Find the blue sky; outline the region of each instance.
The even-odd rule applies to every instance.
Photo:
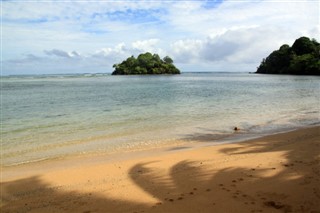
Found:
[[[311,0],[258,0],[211,0],[203,1],[197,0],[181,1],[141,0],[137,1],[129,0],[123,1],[119,0],[63,1],[20,1],[1,1],[1,27],[2,55],[1,59],[2,75],[25,74],[80,73],[112,72],[112,64],[120,62],[130,56],[146,52],[158,53],[162,57],[168,55],[173,58],[176,66],[184,72],[191,71],[255,71],[261,60],[273,50],[285,43],[292,45],[295,39],[301,36],[306,36],[319,39],[319,0]]]

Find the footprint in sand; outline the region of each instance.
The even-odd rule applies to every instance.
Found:
[[[272,201],[268,201],[264,202],[264,206],[265,205],[269,207],[272,207],[276,209],[284,209],[286,211],[291,211],[291,206],[282,204],[283,203]]]
[[[163,200],[173,202],[175,200],[170,198],[171,199],[167,198],[166,198]],[[160,201],[160,203],[161,203],[161,202]]]

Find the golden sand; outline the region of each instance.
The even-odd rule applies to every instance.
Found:
[[[137,156],[130,158],[110,161],[102,157],[87,164],[88,159],[82,158],[74,159],[73,166],[66,166],[64,161],[12,168],[2,170],[1,193],[1,212],[79,212],[83,213],[96,212],[127,212],[131,213],[154,212],[170,212],[174,213],[193,212],[205,213],[224,212],[320,212],[320,127],[310,127],[286,133],[272,135],[244,142],[191,149],[183,149],[176,146],[176,151],[166,151]]]

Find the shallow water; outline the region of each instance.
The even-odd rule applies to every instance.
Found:
[[[2,104],[1,110],[2,164],[5,166],[73,155],[93,153],[126,151],[144,147],[151,147],[163,144],[173,143],[177,140],[207,142],[218,142],[236,138],[233,129],[234,125],[241,129],[236,136],[245,137],[271,133],[319,123],[320,113],[320,78],[315,76],[295,76],[261,75],[238,73],[186,73],[175,76],[138,76],[78,75],[28,76],[1,77]]]

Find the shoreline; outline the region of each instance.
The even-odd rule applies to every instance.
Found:
[[[151,143],[147,145],[143,143],[139,144],[134,144],[130,147],[122,147],[123,149],[108,150],[100,151],[95,151],[91,150],[88,152],[76,152],[71,154],[55,156],[46,158],[34,159],[28,161],[22,162],[17,162],[5,165],[5,164],[0,165],[2,170],[27,167],[31,168],[40,164],[54,163],[58,162],[67,161],[72,161],[75,159],[85,159],[107,157],[115,158],[119,159],[119,156],[130,155],[134,156],[137,154],[146,152],[146,153],[154,151],[159,152],[165,151],[165,149],[170,149],[170,148],[179,150],[179,146],[187,146],[191,149],[209,146],[216,146],[224,144],[235,143],[239,143],[250,140],[266,136],[293,131],[295,130],[318,126],[320,125],[318,121],[317,123],[310,124],[302,126],[290,127],[283,127],[280,129],[275,130],[275,129],[262,132],[252,132],[241,129],[237,131],[230,132],[222,134],[200,133],[191,134],[185,138],[165,139],[155,143]],[[82,145],[85,142],[81,142]]]
[[[19,167],[3,170],[1,184],[1,209],[5,212],[141,212],[238,212],[240,208],[243,212],[320,212],[320,172],[319,168],[320,158],[320,126],[314,126],[283,133],[274,134],[237,143],[231,143],[214,146],[206,146],[193,148],[181,147],[154,152],[142,152],[126,158],[115,157],[111,159],[101,156],[95,159],[70,159],[70,165],[64,161],[52,163],[47,162],[23,168]],[[3,179],[7,173],[15,170],[20,172],[7,179]]]
[[[216,135],[204,134],[200,136],[196,136],[192,139],[174,139],[170,142],[156,144],[152,146],[136,146],[133,150],[127,149],[119,151],[106,152],[106,151],[101,152],[77,153],[70,155],[62,156],[54,158],[46,158],[28,162],[24,162],[11,165],[2,165],[1,168],[2,175],[1,176],[1,182],[4,180],[10,180],[25,176],[25,174],[30,174],[37,175],[48,171],[52,168],[59,169],[71,169],[79,166],[76,162],[81,161],[82,165],[90,166],[98,164],[102,161],[112,163],[112,162],[138,159],[142,157],[152,157],[165,154],[191,150],[224,145],[229,144],[235,144],[242,143],[269,136],[286,133],[316,127],[320,127],[318,123],[316,124],[310,124],[306,126],[291,128],[284,128],[275,132],[255,133],[242,133],[243,130],[235,131],[231,134],[224,135],[223,137],[216,138]]]

